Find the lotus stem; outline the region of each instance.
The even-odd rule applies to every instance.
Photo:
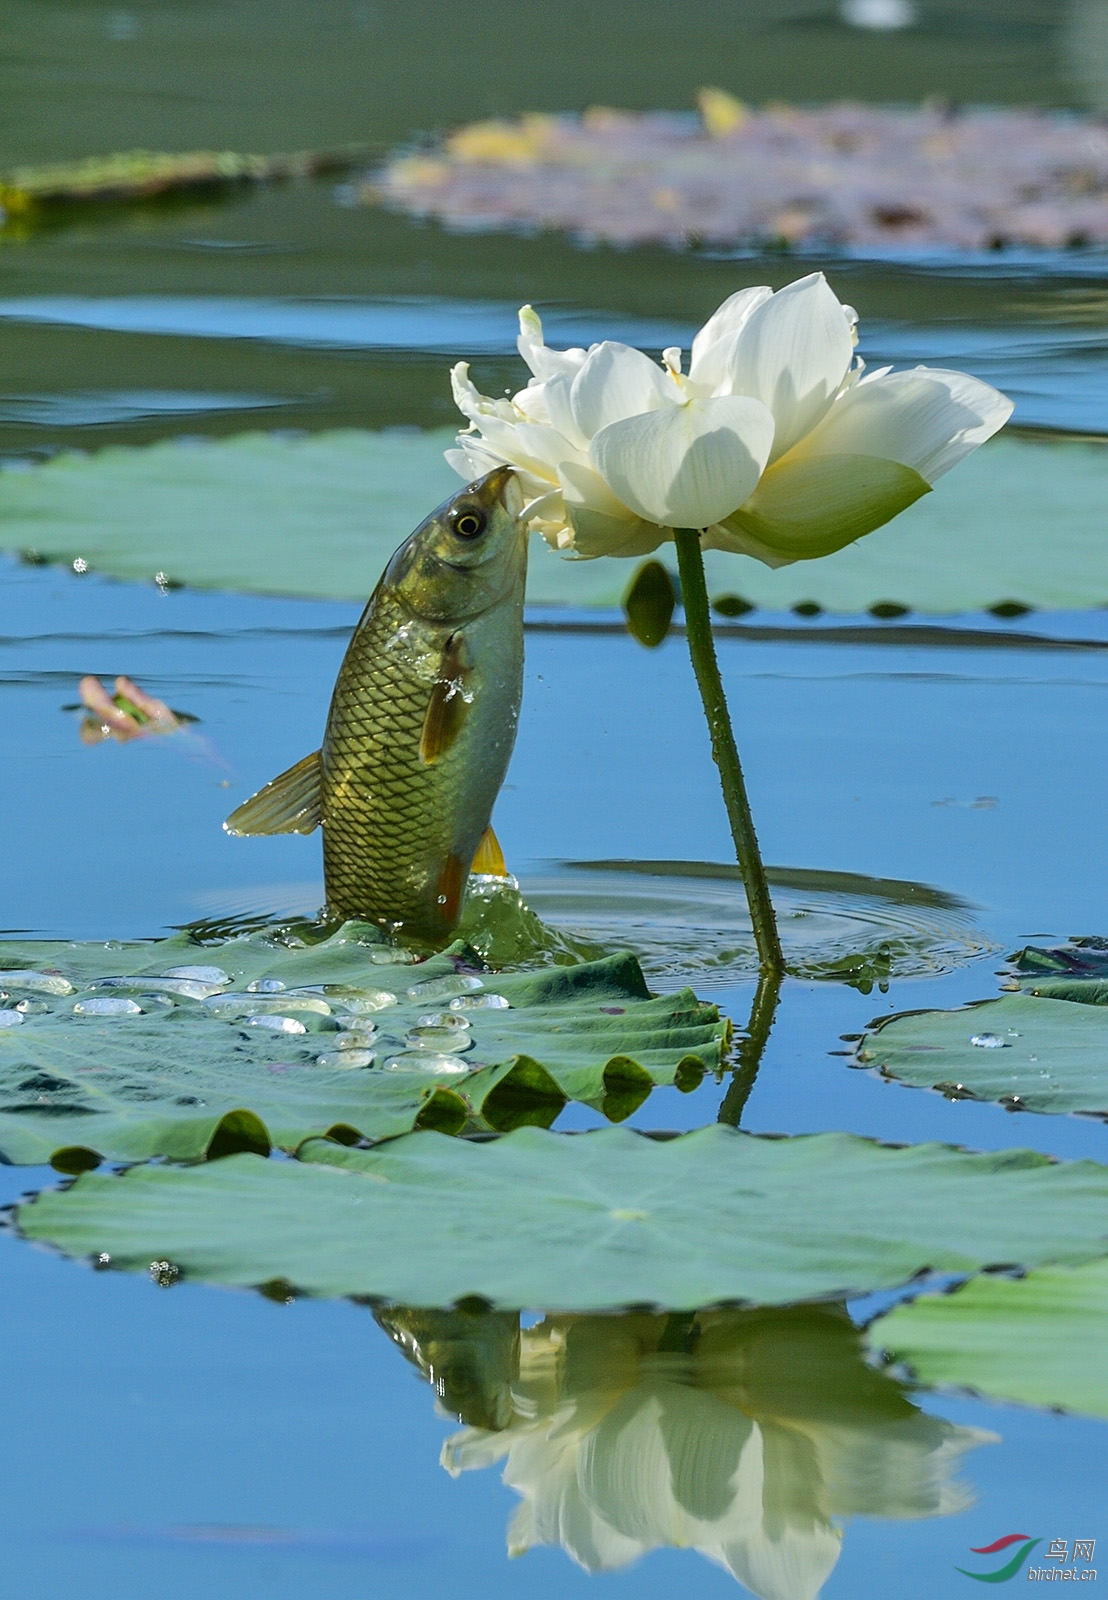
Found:
[[[738,1062],[717,1116],[717,1121],[737,1128],[757,1078],[766,1044],[774,1022],[781,984],[781,974],[763,971],[759,979],[744,1036],[737,1047]]]
[[[762,974],[784,975],[785,966],[766,874],[759,848],[716,655],[709,608],[699,529],[674,529],[689,650],[710,732],[713,757],[719,770],[724,799],[749,907]]]

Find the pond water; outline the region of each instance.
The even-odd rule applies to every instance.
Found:
[[[261,1296],[89,1271],[0,1233],[8,1484],[0,1508],[4,1570],[13,1596],[362,1596],[401,1583],[411,1595],[730,1594],[759,1578],[757,1517],[726,1493],[745,1439],[727,1436],[717,1392],[744,1385],[769,1501],[796,1540],[773,1594],[862,1600],[955,1594],[970,1550],[1019,1527],[1044,1538],[1102,1538],[1108,1435],[1100,1422],[879,1382],[841,1318],[727,1324],[723,1375],[704,1380],[662,1324],[584,1318],[562,1328],[524,1307],[522,1357],[512,1317],[467,1331],[413,1312],[382,1328],[364,1305]],[[577,249],[561,239],[457,235],[347,204],[330,179],[103,215],[73,214],[41,233],[0,235],[0,460],[26,463],[58,452],[264,428],[439,427],[452,421],[445,358],[467,357],[487,393],[519,380],[511,313],[524,298],[543,306],[552,341],[619,336],[655,348],[685,336],[733,288],[822,267],[861,312],[866,358],[963,366],[1012,393],[1022,427],[1086,436],[1108,435],[1108,293],[1104,258],[822,262]],[[919,619],[805,617],[760,611],[721,630],[720,657],[792,966],[741,1125],[759,1134],[845,1129],[884,1140],[1104,1159],[1104,1125],[1089,1118],[1039,1116],[901,1087],[849,1065],[849,1043],[876,1016],[994,996],[1005,956],[1017,946],[1106,931],[1108,624],[1104,610]],[[903,35],[846,28],[832,5],[687,6],[644,5],[630,40],[620,8],[453,6],[263,1],[18,4],[0,19],[0,150],[5,164],[133,147],[274,149],[365,140],[377,148],[480,115],[605,103],[684,106],[705,80],[756,98],[948,96],[1088,106],[1107,90],[1078,47],[1101,16],[1093,1],[929,6]],[[0,556],[5,931],[90,940],[154,937],[183,924],[311,914],[323,898],[318,838],[229,839],[221,819],[256,787],[315,747],[357,605],[131,584]],[[608,611],[531,610],[521,734],[495,820],[510,868],[546,922],[606,948],[636,948],[656,988],[690,984],[744,1026],[754,994],[750,933],[683,637],[646,652]],[[537,1386],[526,1415],[497,1412],[513,1361],[542,1369],[544,1340],[568,1340],[582,1355],[581,1416],[620,1401],[634,1451],[691,1439],[718,1456],[675,1507],[651,1501],[615,1446],[589,1446],[606,1532],[553,1490],[567,1458]],[[172,739],[83,747],[72,702],[84,673],[126,674],[198,720]],[[691,1093],[656,1088],[628,1121],[639,1129],[680,1130],[715,1121],[728,1085],[709,1076]],[[505,1528],[546,1471],[547,1542],[516,1563],[505,1558]],[[51,1169],[3,1168],[0,1203],[59,1181]],[[463,1424],[474,1434],[450,1476],[438,1457]],[[597,1127],[600,1113],[571,1102],[557,1129]],[[508,1428],[516,1491],[500,1482]],[[755,1348],[780,1353],[756,1381]]]

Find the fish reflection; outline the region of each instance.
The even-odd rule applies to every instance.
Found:
[[[445,1441],[441,1464],[453,1475],[503,1462],[503,1480],[523,1498],[508,1527],[508,1554],[557,1543],[588,1572],[620,1568],[660,1546],[689,1547],[719,1564],[762,1600],[815,1600],[838,1559],[843,1534],[837,1520],[855,1515],[908,1519],[947,1515],[966,1509],[973,1492],[954,1476],[959,1456],[996,1435],[953,1425],[921,1411],[892,1377],[865,1364],[859,1334],[842,1305],[599,1316],[551,1315],[523,1330],[515,1314],[459,1310],[447,1313],[394,1309],[377,1319],[432,1383],[443,1407],[467,1425]]]

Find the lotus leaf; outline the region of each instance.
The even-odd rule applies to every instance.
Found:
[[[950,1097],[998,1101],[1012,1110],[1108,1116],[1108,1009],[1108,985],[1093,979],[1054,980],[1030,993],[1011,994],[959,1010],[914,1012],[890,1018],[863,1036],[857,1051],[857,1062],[911,1086],[939,1089]],[[1065,998],[1042,997],[1047,989],[1052,997],[1062,989]],[[1092,1003],[1074,1005],[1075,997]]]
[[[353,146],[346,149],[263,156],[225,151],[199,151],[168,153],[139,150],[48,165],[19,167],[0,176],[0,202],[8,215],[22,220],[45,207],[93,202],[139,201],[177,190],[200,189],[336,172],[349,168],[365,156],[365,147]]]
[[[157,573],[194,586],[350,600],[365,599],[395,547],[460,481],[442,459],[454,433],[340,430],[298,438],[253,432],[201,445],[164,441],[147,447],[111,446],[88,456],[65,452],[40,466],[0,472],[0,548],[64,560],[84,559],[91,568],[118,577],[151,580]],[[888,526],[827,558],[772,571],[748,557],[708,552],[709,591],[735,609],[744,604],[779,610],[808,601],[835,612],[856,612],[881,604],[934,613],[954,613],[1011,601],[1030,607],[1082,609],[1108,603],[1108,548],[1102,536],[1102,510],[1108,487],[1108,452],[1103,444],[1007,438],[975,452],[950,478]],[[617,607],[635,573],[631,563],[562,560],[536,542],[529,570],[528,599],[532,604]],[[1053,530],[1048,554],[1040,536],[1044,525]]]
[[[418,964],[402,964],[373,928],[349,922],[319,943],[265,931],[198,946],[187,934],[149,944],[77,944],[0,941],[0,1005],[0,1141],[0,1159],[21,1164],[49,1161],[65,1171],[159,1155],[184,1160],[276,1145],[292,1150],[310,1135],[380,1139],[426,1124],[449,1132],[553,1120],[569,1097],[588,1101],[615,1119],[628,1115],[659,1082],[692,1088],[718,1060],[729,1025],[688,990],[652,999],[633,955],[527,972],[474,975],[459,947]]]
[[[991,1275],[973,1279],[950,1296],[925,1295],[877,1320],[867,1332],[870,1345],[910,1365],[918,1379],[927,1384],[971,1388],[989,1396],[1039,1406],[1058,1407],[1108,1417],[1108,1364],[1104,1361],[1108,1335],[1108,1262],[1104,1259],[1077,1266],[1039,1268],[1020,1279]]]
[[[17,1212],[22,1233],[78,1257],[105,1256],[122,1269],[144,1269],[157,1259],[194,1278],[248,1287],[279,1279],[310,1295],[364,1296],[418,1306],[446,1306],[476,1295],[497,1306],[594,1310],[631,1304],[689,1309],[726,1301],[778,1304],[896,1287],[927,1270],[965,1274],[999,1263],[1080,1262],[1108,1251],[1108,1169],[1091,1162],[1057,1163],[1029,1150],[974,1155],[938,1144],[892,1148],[845,1133],[765,1139],[717,1125],[661,1141],[621,1128],[566,1136],[530,1126],[482,1143],[420,1131],[365,1151],[313,1139],[292,1163],[243,1154],[195,1168],[136,1167],[121,1175],[86,1174],[65,1192],[47,1192]]]

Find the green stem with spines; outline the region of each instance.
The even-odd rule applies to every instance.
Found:
[[[762,973],[783,975],[786,970],[766,875],[760,852],[715,650],[703,562],[700,530],[680,528],[674,530],[688,645],[710,733],[713,757],[718,767],[723,794],[739,864],[745,887]]]

